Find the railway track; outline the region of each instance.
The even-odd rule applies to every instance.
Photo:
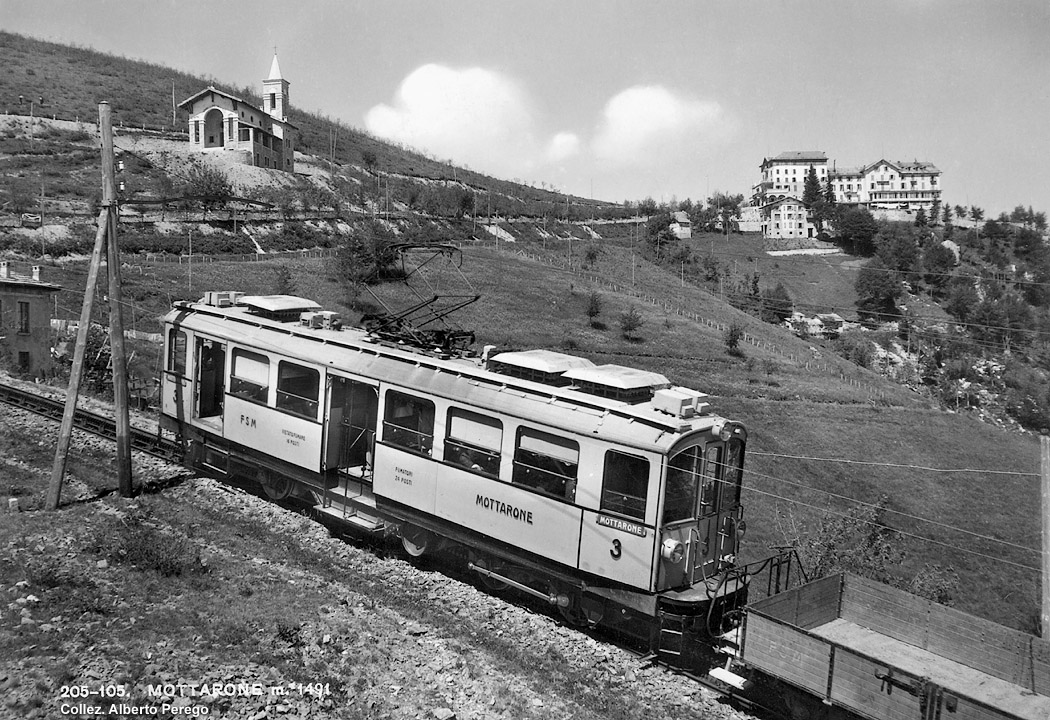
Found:
[[[64,413],[65,402],[46,397],[0,382],[0,402],[5,403],[56,421],[61,421]],[[132,426],[130,433],[131,445],[133,449],[170,462],[181,463],[182,449],[179,443],[172,439]],[[74,426],[78,429],[88,432],[110,441],[115,441],[116,437],[115,421],[111,418],[78,407],[74,420]]]

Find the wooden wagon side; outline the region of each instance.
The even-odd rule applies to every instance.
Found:
[[[1028,635],[855,575],[841,574],[827,577],[757,602],[748,608],[741,650],[742,662],[772,677],[803,689],[825,702],[875,720],[928,720],[951,717],[960,720],[1002,720],[1008,718],[1043,720],[1050,717],[1050,643]]]

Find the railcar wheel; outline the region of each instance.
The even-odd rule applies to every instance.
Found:
[[[291,479],[286,476],[273,473],[266,473],[260,483],[264,492],[271,500],[278,501],[283,500],[289,497],[293,490],[293,483]]]
[[[560,588],[553,584],[550,592],[554,595],[561,595],[568,601],[557,603],[558,610],[565,621],[573,627],[588,628],[596,626],[604,616],[604,604],[602,600],[596,598],[584,596],[578,591],[565,592],[565,588]]]
[[[412,557],[420,557],[426,553],[432,543],[433,538],[429,532],[420,528],[405,525],[401,528],[401,538],[403,547],[406,553]]]
[[[503,565],[484,556],[479,555],[472,557],[471,561],[478,569],[505,574],[505,569]],[[481,573],[479,576],[481,584],[490,591],[501,591],[506,589],[510,586],[503,581],[493,578]]]

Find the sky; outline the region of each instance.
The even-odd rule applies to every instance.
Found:
[[[1045,0],[637,0],[372,0],[252,0],[0,0],[0,29],[52,41],[78,45],[255,87],[268,74],[275,46],[293,104],[474,170],[607,201],[704,199],[716,190],[749,196],[763,159],[791,150],[821,150],[839,166],[858,166],[882,159],[931,161],[940,169],[946,203],[979,206],[992,216],[1020,205],[1050,211],[1050,3]]]

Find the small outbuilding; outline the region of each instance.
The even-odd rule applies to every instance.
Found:
[[[54,368],[50,348],[51,309],[53,304],[53,294],[62,290],[61,286],[43,281],[40,266],[33,266],[28,274],[18,274],[10,261],[0,261],[0,364],[18,372],[36,377],[46,376]]]

